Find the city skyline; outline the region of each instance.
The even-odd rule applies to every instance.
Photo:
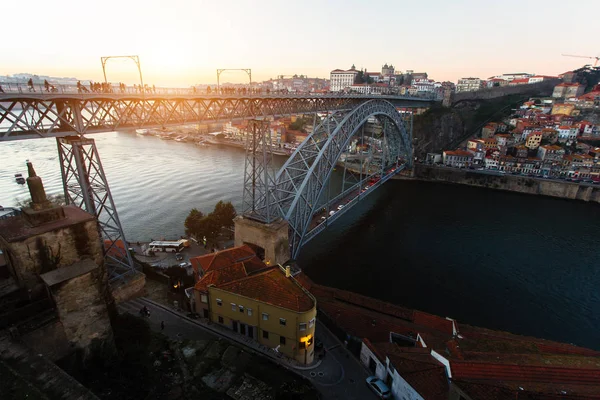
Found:
[[[253,81],[262,81],[282,75],[304,74],[310,77],[329,78],[329,72],[337,68],[348,69],[351,65],[377,72],[384,63],[392,64],[400,71],[426,72],[435,80],[456,82],[459,78],[471,76],[483,78],[510,72],[526,72],[544,75],[556,75],[594,61],[565,57],[563,53],[590,56],[598,56],[597,45],[586,24],[573,24],[567,31],[542,40],[543,32],[531,32],[529,26],[519,26],[518,21],[538,20],[551,22],[566,17],[558,1],[550,1],[543,5],[508,1],[500,8],[470,0],[449,4],[436,0],[426,9],[419,5],[402,5],[384,0],[375,7],[366,7],[358,1],[303,2],[302,6],[284,6],[273,0],[263,1],[258,5],[236,0],[225,12],[214,2],[171,1],[168,8],[155,0],[140,5],[109,0],[102,3],[102,9],[69,0],[51,4],[35,0],[24,29],[20,19],[6,19],[6,31],[19,32],[18,40],[5,41],[0,49],[0,74],[7,75],[26,72],[54,76],[74,76],[81,79],[103,80],[100,56],[139,54],[145,83],[161,86],[187,86],[200,83],[216,83],[216,68],[251,68]],[[121,60],[110,60],[107,65],[107,80],[114,82],[121,81],[131,84],[140,82],[134,62]],[[221,77],[222,82],[242,83],[248,80],[244,72],[226,72]],[[581,4],[590,16],[600,11],[600,3],[585,0]],[[23,12],[15,3],[7,4],[7,15]]]

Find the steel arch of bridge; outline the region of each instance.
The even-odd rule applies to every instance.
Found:
[[[335,112],[323,121],[302,143],[277,173],[272,191],[272,201],[282,217],[288,221],[290,229],[290,248],[292,258],[296,258],[317,208],[317,203],[325,188],[337,161],[348,146],[351,139],[370,117],[375,117],[386,122],[384,125],[387,130],[387,154],[397,159],[401,152],[405,153],[407,162],[412,163],[412,134],[407,128],[401,115],[390,102],[383,100],[371,100],[360,104],[349,112]]]

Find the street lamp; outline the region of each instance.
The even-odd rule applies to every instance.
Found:
[[[140,83],[143,94],[143,89],[144,87],[139,56],[135,55],[130,55],[128,56],[111,56],[101,57],[101,60],[104,78],[105,79],[105,83],[109,83],[107,82],[106,71],[106,63],[109,59],[114,58],[125,58],[130,59],[135,62],[138,69],[140,79]]]

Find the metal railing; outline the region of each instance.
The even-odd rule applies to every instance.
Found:
[[[92,96],[99,94],[122,95],[176,95],[230,97],[237,97],[241,96],[303,98],[312,96],[330,98],[406,98],[432,101],[437,99],[430,96],[401,95],[397,94],[370,94],[335,92],[318,93],[314,92],[293,92],[285,90],[223,88],[219,91],[215,89],[199,89],[194,87],[186,88],[170,88],[149,86],[142,89],[138,86],[126,86],[122,87],[117,83],[101,84],[96,88],[88,84],[83,84],[79,87],[75,84],[47,84],[37,82],[30,85],[26,83],[0,83],[0,97],[4,94],[51,95],[68,94],[76,94]]]

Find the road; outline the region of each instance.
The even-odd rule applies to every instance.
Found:
[[[316,337],[323,342],[324,346],[327,350],[325,358],[313,368],[307,369],[290,368],[286,365],[288,369],[310,380],[320,392],[324,399],[336,399],[360,400],[377,399],[375,395],[367,386],[365,380],[369,375],[366,370],[350,353],[339,340],[317,320]],[[203,326],[199,321],[189,319],[181,314],[142,298],[138,298],[118,305],[119,312],[128,312],[134,315],[138,315],[140,309],[145,305],[150,311],[149,323],[151,328],[156,331],[161,331],[161,321],[164,321],[165,327],[163,333],[172,339],[183,340],[203,340],[217,339],[221,337],[233,341],[238,345],[248,347],[252,350],[256,350],[255,342],[239,341],[235,340],[236,336],[233,332],[229,331],[227,337],[216,333]],[[270,359],[276,363],[280,360]]]
[[[588,186],[600,186],[600,182],[596,183],[586,182],[580,181],[580,182],[564,179],[551,178],[547,178],[536,176],[530,176],[521,174],[509,173],[504,173],[496,170],[480,169],[471,169],[450,167],[446,166],[442,166],[428,165],[430,167],[444,169],[452,169],[463,170],[471,173],[475,173],[491,175],[498,176],[513,176],[534,179],[544,181],[549,181],[579,185]]]

